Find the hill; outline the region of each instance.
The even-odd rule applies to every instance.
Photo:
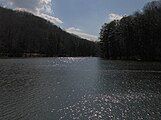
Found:
[[[58,27],[52,23],[42,18],[33,15],[33,14],[21,11],[15,11],[13,10],[0,7],[0,56],[14,57],[31,56],[95,56],[96,54],[96,48],[97,46],[95,42],[89,41],[85,39],[83,39],[75,35],[70,34]]]

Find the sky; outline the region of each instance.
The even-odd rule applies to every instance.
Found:
[[[101,27],[105,22],[107,23],[115,19],[121,19],[123,16],[132,14],[133,13],[138,10],[141,10],[146,3],[153,0],[0,0],[0,5],[6,7],[16,10],[21,10],[30,12],[36,15],[44,18],[59,26],[66,31],[70,33],[73,33],[83,38],[85,38],[89,40],[94,40],[94,41],[98,40],[99,34]]]

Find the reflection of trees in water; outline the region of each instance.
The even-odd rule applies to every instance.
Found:
[[[160,80],[159,80],[161,76],[160,75],[161,72],[160,69],[161,64],[159,63],[148,63],[128,61],[103,61],[102,59],[102,65],[100,61],[100,63],[98,75],[97,82],[97,90],[101,92],[110,93],[114,92],[119,93],[128,93],[129,91],[136,92],[140,92],[160,93],[161,91],[161,87],[160,89],[161,84]]]

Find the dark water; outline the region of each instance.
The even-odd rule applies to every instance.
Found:
[[[107,61],[97,58],[37,58],[35,59],[1,59],[0,62],[0,120],[161,120],[161,63],[149,63],[121,61]]]

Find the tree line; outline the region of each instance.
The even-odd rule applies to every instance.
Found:
[[[21,11],[15,11],[13,10],[0,7],[0,56],[14,57],[33,56],[96,56],[97,52],[97,44],[94,42],[83,39],[75,35],[70,34],[48,21],[42,18],[33,15],[33,14]]]
[[[124,16],[121,20],[115,20],[109,23],[105,23],[102,27],[100,34],[100,36],[101,56],[108,59],[112,59],[133,60],[161,60],[161,1],[154,1],[147,3],[141,11],[138,11],[133,14],[128,16]]]

